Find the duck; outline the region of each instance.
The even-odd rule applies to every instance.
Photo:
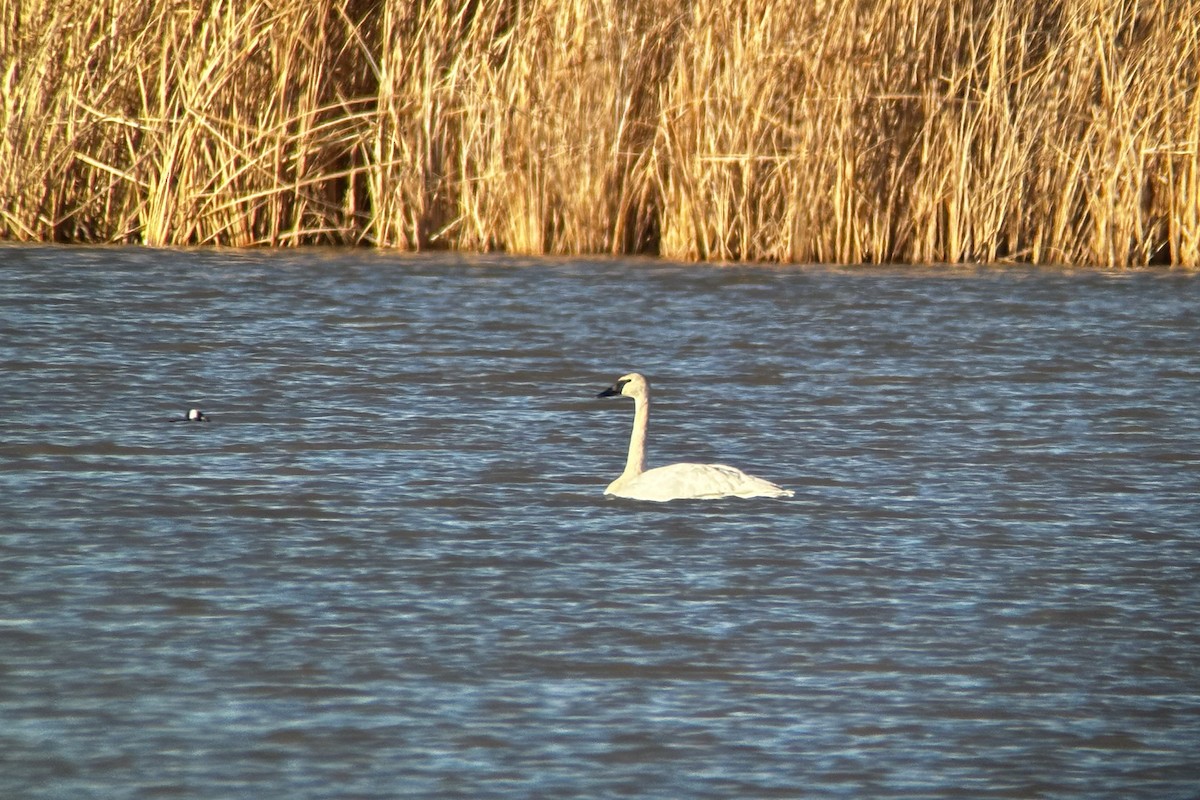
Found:
[[[169,422],[209,422],[210,418],[199,409],[193,408],[188,411],[184,417],[170,418]]]
[[[650,405],[650,386],[643,374],[634,372],[621,376],[614,384],[597,394],[598,398],[621,396],[634,400],[634,421],[625,468],[619,477],[608,485],[605,494],[621,498],[659,502],[683,499],[716,499],[730,497],[791,497],[795,493],[771,482],[748,474],[737,468],[722,464],[677,463],[646,470],[645,465],[645,445]]]

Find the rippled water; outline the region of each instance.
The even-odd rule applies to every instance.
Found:
[[[680,267],[650,262],[394,256],[354,251],[302,253],[0,248],[0,796],[8,798],[471,797],[1197,798],[1200,787],[1200,279],[1170,273],[1117,275],[1024,269],[914,271]],[[793,499],[642,504],[602,496],[621,468],[633,413],[629,403],[593,395],[632,368],[647,373],[656,389],[650,460],[727,461],[797,491]],[[209,424],[166,423],[196,405],[213,417]]]

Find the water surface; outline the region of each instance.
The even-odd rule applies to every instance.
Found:
[[[399,256],[353,251],[287,253],[84,248],[3,248],[0,263],[0,796],[16,798],[290,797],[557,798],[1197,798],[1200,789],[1200,340],[1198,279],[1178,274],[1110,274],[1027,269],[900,271],[681,266],[653,262]],[[649,376],[655,391],[649,460],[724,461],[796,490],[793,499],[642,504],[602,496],[622,466],[633,408],[594,394],[633,368]],[[210,424],[168,423],[191,406],[206,410]]]

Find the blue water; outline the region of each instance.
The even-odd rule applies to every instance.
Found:
[[[1177,273],[1112,274],[1005,268],[919,270],[680,266],[653,262],[388,255],[367,251],[265,252],[16,247],[0,249],[0,790],[3,798],[599,798],[1200,798],[1200,279]],[[796,491],[792,499],[636,503],[602,495],[624,464],[632,404],[594,394],[635,368],[654,384],[650,463],[726,461]],[[196,406],[211,423],[169,423]]]

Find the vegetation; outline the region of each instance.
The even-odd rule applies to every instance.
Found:
[[[154,0],[0,0],[0,238],[25,241],[143,242],[154,245],[351,243],[404,248],[500,249],[534,253],[656,253],[675,259],[760,259],[803,262],[944,262],[1015,260],[1105,266],[1200,265],[1200,0]]]

